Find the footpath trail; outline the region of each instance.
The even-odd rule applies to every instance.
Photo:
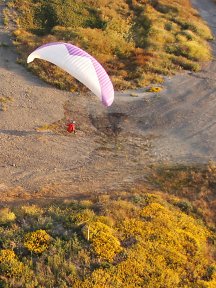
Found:
[[[161,135],[155,149],[160,154],[165,155],[177,162],[179,161],[205,163],[216,158],[216,148],[215,150],[216,137],[216,63],[215,59],[210,63],[206,63],[200,73],[191,73],[177,76],[165,82],[166,91],[162,95],[161,99],[150,108],[150,112],[145,115],[148,123],[146,128],[150,131],[158,131]],[[204,1],[200,0],[192,0],[194,7],[197,8],[203,18],[208,24],[215,37],[216,33],[216,4],[211,0]],[[211,42],[214,58],[216,54],[216,40]]]
[[[0,200],[20,199],[30,197],[65,197],[83,193],[100,193],[128,189],[145,180],[146,173],[150,163],[206,163],[210,160],[216,160],[216,62],[206,63],[200,73],[184,73],[166,80],[164,84],[165,89],[157,95],[144,93],[142,89],[136,91],[138,97],[130,97],[130,91],[116,93],[115,102],[109,109],[104,108],[95,96],[90,93],[82,94],[74,94],[58,90],[46,84],[33,75],[20,65],[16,63],[17,55],[12,44],[10,32],[3,24],[2,13],[5,4],[0,4],[0,99],[7,100],[0,112]],[[216,35],[216,5],[210,0],[192,0],[194,5],[209,24]],[[66,134],[64,124],[65,118],[70,116],[77,121],[79,130],[75,136]],[[50,130],[41,130],[37,128],[59,122],[60,128],[57,133]],[[211,44],[216,54],[216,40]]]

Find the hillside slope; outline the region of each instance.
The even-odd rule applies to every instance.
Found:
[[[200,70],[202,62],[211,59],[211,53],[207,41],[212,39],[211,31],[193,8],[189,0],[180,0],[172,1],[168,0],[116,1],[99,0],[94,1],[90,0],[82,1],[70,0],[64,1],[58,0],[47,2],[40,0],[36,2],[31,0],[26,1],[14,0],[8,5],[16,9],[17,15],[11,16],[16,22],[17,29],[14,33],[16,37],[15,43],[20,54],[20,62],[24,63],[28,53],[41,44],[47,42],[66,41],[79,46],[97,58],[105,67],[111,76],[116,89],[121,89],[142,87],[149,84],[163,82],[163,75],[171,75],[184,69],[195,71]],[[54,66],[44,62],[37,61],[29,66],[34,72],[47,82],[55,85],[60,88],[79,92],[83,87]]]

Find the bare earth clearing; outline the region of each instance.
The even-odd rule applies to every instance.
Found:
[[[0,111],[0,192],[2,201],[27,197],[53,197],[57,196],[64,197],[82,193],[93,192],[98,193],[126,189],[143,181],[148,170],[149,164],[161,162],[172,163],[206,163],[210,160],[216,160],[216,61],[205,65],[200,73],[186,73],[166,80],[163,92],[156,95],[144,93],[140,90],[135,92],[139,97],[130,97],[130,91],[116,93],[115,102],[109,109],[104,108],[95,96],[90,93],[83,95],[73,94],[55,89],[44,83],[16,63],[17,56],[11,42],[9,32],[4,26],[0,18],[0,97],[11,97],[11,101],[6,102],[6,111]],[[201,15],[209,24],[216,35],[216,6],[212,0],[192,0],[194,6],[199,9]],[[38,127],[57,122],[64,124],[63,119],[69,116],[77,121],[79,130],[75,136],[66,134],[64,126],[58,133],[37,130]],[[216,53],[216,41],[212,42],[214,53]],[[1,15],[5,4],[0,4],[0,11]]]

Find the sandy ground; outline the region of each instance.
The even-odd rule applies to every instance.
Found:
[[[103,107],[96,97],[89,92],[85,94],[73,94],[55,89],[44,83],[21,66],[15,63],[17,56],[12,45],[9,32],[4,26],[0,18],[0,42],[8,45],[0,45],[0,97],[9,97],[13,100],[6,103],[6,111],[0,111],[0,199],[3,200],[15,197],[19,199],[24,197],[24,190],[29,192],[33,197],[42,197],[55,196],[64,197],[81,193],[101,193],[118,189],[123,190],[143,181],[148,170],[149,164],[162,162],[171,163],[206,163],[210,160],[216,160],[216,61],[206,64],[200,73],[186,73],[167,79],[164,84],[165,89],[160,94],[145,93],[142,89],[135,91],[138,97],[131,97],[131,91],[115,92],[115,103],[108,109]],[[216,34],[216,6],[212,0],[192,0],[194,5]],[[76,135],[67,134],[63,126],[60,134],[50,131],[38,131],[38,127],[57,122],[64,123],[63,119],[70,116],[77,121],[79,130]],[[216,41],[212,41],[212,46],[216,55]],[[0,14],[5,4],[0,4]]]

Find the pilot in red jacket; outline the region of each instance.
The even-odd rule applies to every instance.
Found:
[[[77,122],[73,121],[67,124],[68,127],[67,130],[69,133],[74,133],[75,135],[76,131],[76,127],[75,123]]]

